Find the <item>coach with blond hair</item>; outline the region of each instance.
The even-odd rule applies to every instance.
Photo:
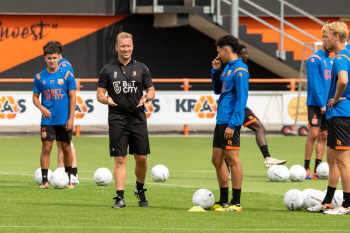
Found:
[[[110,156],[115,158],[114,177],[117,196],[115,198],[115,203],[111,208],[121,208],[125,207],[124,194],[124,189],[126,181],[126,172],[127,150],[129,145],[129,153],[134,156],[136,163],[135,168],[136,182],[135,195],[138,199],[139,207],[148,207],[148,201],[145,194],[144,184],[147,170],[147,156],[150,152],[146,117],[143,104],[155,98],[155,92],[150,73],[146,65],[135,60],[131,57],[133,50],[133,39],[130,33],[122,32],[117,35],[115,48],[118,53],[118,59],[104,66],[100,73],[97,91],[97,99],[100,103],[108,105],[109,114],[108,118],[109,130],[109,146]],[[146,94],[142,95],[145,88]]]

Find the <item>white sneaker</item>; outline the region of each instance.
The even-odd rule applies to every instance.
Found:
[[[264,160],[264,166],[267,168],[271,167],[273,165],[282,165],[286,163],[286,160],[279,160],[273,157],[266,157]]]
[[[77,173],[77,176],[74,176],[72,173],[71,175],[71,183],[74,184],[79,184],[78,175]]]
[[[328,204],[324,205],[321,203],[317,204],[316,206],[307,208],[308,211],[311,212],[319,212],[324,213],[322,212],[327,211],[333,208],[332,205],[333,204]]]
[[[345,208],[342,206],[332,209],[324,211],[324,214],[338,215],[345,214],[350,214],[350,208]]]

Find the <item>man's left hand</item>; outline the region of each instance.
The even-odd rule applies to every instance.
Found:
[[[141,107],[142,106],[146,103],[148,95],[149,94],[145,94],[145,96],[144,94],[140,100],[139,105],[138,103],[137,107]]]
[[[227,127],[224,134],[224,139],[227,140],[232,139],[233,138],[234,130],[228,127]]]
[[[68,131],[72,130],[74,121],[74,119],[69,118],[66,124],[66,131]]]

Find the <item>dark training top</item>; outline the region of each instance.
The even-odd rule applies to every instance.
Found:
[[[150,73],[145,64],[132,60],[125,66],[117,60],[105,65],[101,71],[98,83],[98,87],[107,89],[109,95],[118,106],[109,106],[109,115],[108,120],[109,124],[141,124],[146,123],[146,117],[144,107],[137,107],[141,98],[143,95],[143,89],[147,89],[153,86],[153,84]]]

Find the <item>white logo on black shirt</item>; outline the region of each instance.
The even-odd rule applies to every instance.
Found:
[[[135,87],[135,82],[137,81],[132,81],[129,83],[126,81],[115,81],[117,82],[113,82],[114,89],[117,95],[118,94],[122,91],[125,93],[136,93],[137,91],[137,87]],[[121,84],[122,82],[122,86]]]
[[[117,71],[114,71],[114,78],[117,78]]]

